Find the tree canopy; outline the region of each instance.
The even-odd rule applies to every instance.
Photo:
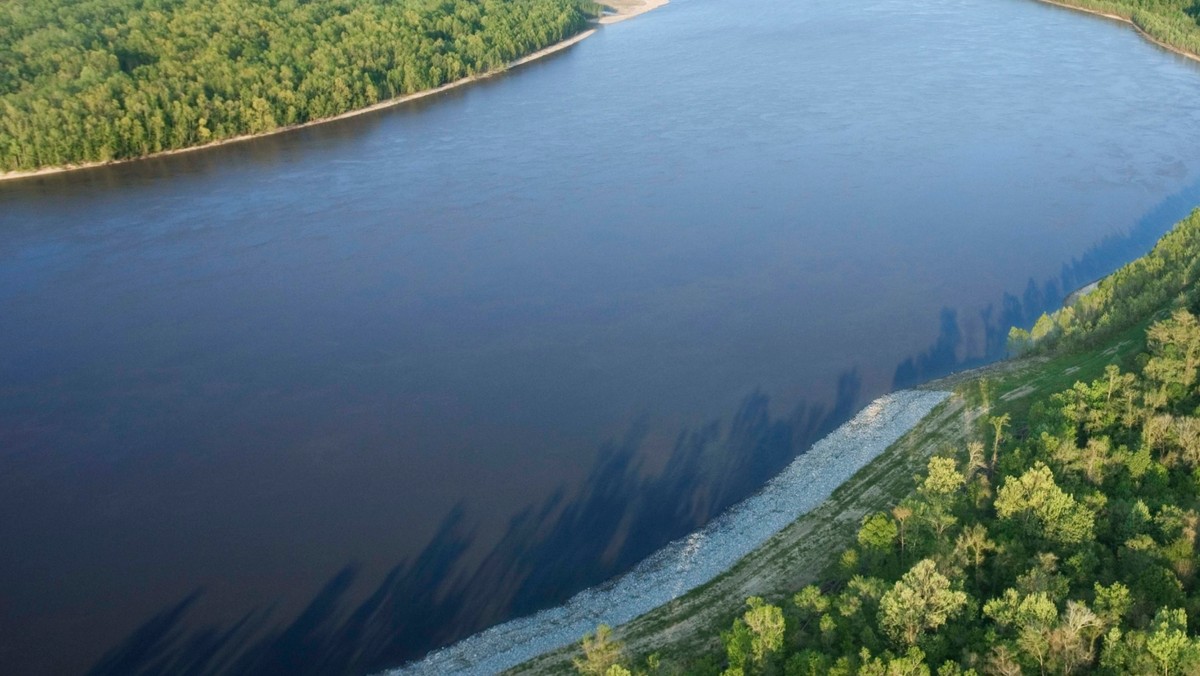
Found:
[[[960,448],[940,448],[908,488],[897,493],[891,510],[867,513],[841,556],[835,550],[819,582],[787,597],[751,599],[752,612],[737,617],[707,655],[663,655],[679,673],[719,675],[958,676],[1044,674],[1200,674],[1200,318],[1200,288],[1194,275],[1200,256],[1200,217],[1193,213],[1148,256],[1127,266],[1107,281],[1048,350],[1053,359],[1033,361],[1024,374],[1006,379],[994,397],[991,384],[963,386],[965,435]],[[1038,379],[1056,383],[1085,364],[1092,375],[1069,386],[1031,386]],[[783,642],[754,642],[764,625]],[[1142,313],[1118,317],[1114,313],[1135,306]]]
[[[216,0],[16,0],[0,3],[0,170],[16,170],[135,157],[327,117],[494,69],[581,31],[597,6],[586,0]]]

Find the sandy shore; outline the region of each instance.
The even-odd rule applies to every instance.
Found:
[[[366,114],[399,105],[469,84],[504,72],[571,47],[594,34],[597,29],[591,28],[560,42],[511,62],[501,69],[460,79],[432,89],[394,98],[334,116],[282,127],[266,132],[236,136],[205,144],[158,152],[139,157],[101,162],[93,162],[44,168],[26,171],[0,172],[0,181],[28,178],[84,169],[116,165],[179,154],[204,150],[253,139],[290,132],[295,130]],[[620,22],[667,4],[669,0],[611,0],[605,5],[612,11],[594,23],[609,24]]]
[[[1077,301],[1095,291],[1100,284],[1100,280],[1096,280],[1073,291],[1067,295],[1063,303],[1063,308],[1073,306]]]
[[[1145,39],[1162,48],[1194,61],[1200,61],[1200,56],[1181,48],[1165,43],[1149,34],[1130,19],[1122,16],[1053,0],[1037,0],[1040,2],[1105,18],[1130,25]]]
[[[601,24],[611,24],[620,22],[668,4],[669,0],[608,0],[602,4],[612,12],[607,13],[597,22]]]

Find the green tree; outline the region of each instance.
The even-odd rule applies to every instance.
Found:
[[[906,527],[908,519],[912,517],[913,511],[911,507],[905,504],[901,504],[894,507],[891,512],[898,525],[898,530],[901,559],[903,563],[906,545]]]
[[[974,569],[977,581],[982,574],[982,570],[987,554],[996,550],[996,543],[988,537],[987,527],[982,524],[974,524],[962,531],[955,542],[954,555],[955,559],[960,565]]]
[[[921,492],[931,499],[945,499],[956,494],[965,485],[965,477],[957,470],[957,464],[954,459],[943,457],[932,457],[928,463],[926,477],[920,487]]]
[[[1200,656],[1196,642],[1187,635],[1187,617],[1184,609],[1160,609],[1154,618],[1146,643],[1146,648],[1157,664],[1162,675],[1167,676],[1174,674],[1193,673],[1192,668],[1200,667],[1197,660]]]
[[[1094,517],[1085,507],[1059,488],[1050,469],[1044,463],[1038,462],[1018,478],[1008,478],[998,492],[995,504],[997,514],[1003,519],[1019,518],[1040,536],[1053,541],[1068,544],[1077,544],[1093,538]]]
[[[937,570],[936,563],[930,559],[923,559],[916,564],[880,599],[879,621],[882,628],[897,642],[909,646],[915,645],[918,639],[927,631],[937,629],[963,608],[967,599],[965,592],[952,589],[950,581]]]
[[[755,665],[761,669],[766,663],[768,656],[778,652],[783,646],[785,623],[781,607],[766,604],[761,597],[750,597],[747,601],[748,608],[743,617],[744,622],[753,634],[750,647],[752,659]]]
[[[1129,589],[1119,581],[1107,586],[1102,586],[1097,581],[1094,585],[1095,600],[1093,605],[1098,615],[1105,625],[1110,627],[1119,625],[1131,606],[1132,602]]]
[[[1035,323],[1030,333],[1031,339],[1035,344],[1056,336],[1059,332],[1059,326],[1050,315],[1043,313]]]
[[[612,630],[608,625],[601,624],[594,633],[586,635],[582,640],[580,646],[583,655],[573,658],[573,665],[578,672],[587,676],[607,676],[612,667],[617,666],[622,657],[623,647],[620,643],[612,639]]]
[[[1058,612],[1054,603],[1046,593],[1040,592],[1024,595],[1011,588],[1006,590],[1002,596],[988,601],[983,608],[984,614],[992,619],[999,625],[1016,633],[1016,644],[1020,650],[1020,654],[1030,659],[1038,668],[1041,673],[1045,673],[1046,665],[1050,657],[1052,633],[1058,620]]]
[[[749,664],[753,654],[754,634],[742,618],[736,618],[729,632],[723,632],[721,638],[725,648],[727,668],[724,674],[731,676],[735,674],[744,674],[746,668]]]
[[[1003,435],[1004,429],[1010,424],[1011,418],[1010,414],[1006,413],[999,416],[993,416],[988,419],[994,430],[992,457],[990,463],[990,471],[994,473],[998,459],[999,448]]]
[[[1154,323],[1147,332],[1147,344],[1152,356],[1145,366],[1144,373],[1147,378],[1159,384],[1161,388],[1176,386],[1186,390],[1196,383],[1197,370],[1200,366],[1200,324],[1195,316],[1183,309],[1176,309],[1169,320]]]
[[[860,545],[866,549],[882,552],[890,551],[895,544],[899,532],[896,524],[887,514],[880,512],[865,518],[858,532],[857,539]]]

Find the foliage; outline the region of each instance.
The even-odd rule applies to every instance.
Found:
[[[1200,640],[1189,620],[1200,613],[1200,330],[1192,271],[1200,255],[1191,242],[1200,230],[1200,216],[1196,214],[1165,238],[1148,261],[1134,263],[1100,289],[1101,297],[1075,316],[1080,319],[1059,334],[1083,345],[1122,322],[1138,323],[1138,316],[1109,316],[1127,307],[1164,318],[1145,329],[1144,353],[1131,360],[1133,371],[1114,365],[1092,371],[1099,377],[1034,400],[1004,401],[1005,411],[976,409],[968,417],[975,437],[952,455],[936,454],[911,494],[889,510],[865,515],[844,560],[854,561],[853,569],[838,568],[820,584],[802,588],[776,613],[762,600],[752,599],[749,607],[771,609],[770,636],[783,635],[783,643],[756,644],[749,611],[734,620],[724,637],[725,654],[673,665],[684,674],[703,664],[723,663],[727,674],[940,674],[1200,674]],[[1111,354],[1102,343],[1095,354]]]
[[[966,603],[966,594],[952,589],[950,581],[938,571],[936,562],[931,559],[923,559],[911,568],[880,600],[879,622],[884,631],[896,641],[906,646],[914,646],[925,631],[937,629],[960,610]]]
[[[857,537],[859,545],[868,550],[890,550],[896,541],[898,534],[898,529],[894,521],[885,514],[877,513],[864,520]]]
[[[1093,518],[1087,509],[1056,485],[1053,474],[1047,466],[1039,462],[1019,477],[1008,479],[1000,489],[995,502],[997,516],[1002,519],[1028,516],[1026,523],[1035,522],[1032,532],[1036,536],[1062,543],[1079,543],[1092,538]]]
[[[783,647],[785,623],[781,608],[767,604],[760,597],[752,597],[747,600],[749,610],[743,615],[743,620],[752,633],[751,646],[751,653],[754,664],[760,667],[766,664],[768,657],[777,652]]]
[[[593,634],[586,635],[581,642],[582,655],[572,660],[578,673],[590,676],[618,676],[612,669],[625,669],[619,663],[622,657],[623,647],[620,643],[613,640],[611,636],[611,628],[607,625],[601,624]]]
[[[595,7],[589,0],[278,0],[260,3],[235,0],[16,0],[0,4],[0,170],[16,170],[141,156],[328,117],[469,76],[499,69],[513,60],[582,31]]]
[[[1200,209],[1197,209],[1165,235],[1148,254],[1126,265],[1100,282],[1096,289],[1047,320],[1054,328],[1037,335],[1014,328],[1009,334],[1009,350],[1015,354],[1056,349],[1076,349],[1096,346],[1123,330],[1142,321],[1187,290],[1187,304],[1194,304],[1197,299],[1195,282],[1200,275]]]
[[[1200,54],[1200,11],[1193,0],[1055,0],[1067,5],[1118,16],[1127,19],[1152,38],[1177,49],[1194,54]]]

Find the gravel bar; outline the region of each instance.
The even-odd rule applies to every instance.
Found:
[[[760,491],[726,511],[697,532],[666,545],[623,576],[599,586],[583,590],[562,605],[498,625],[432,653],[421,660],[384,673],[394,676],[423,674],[494,674],[576,641],[602,623],[614,626],[623,624],[714,579],[797,518],[818,506],[840,485],[884,451],[949,396],[948,392],[903,390],[876,399],[855,416],[798,457]]]

